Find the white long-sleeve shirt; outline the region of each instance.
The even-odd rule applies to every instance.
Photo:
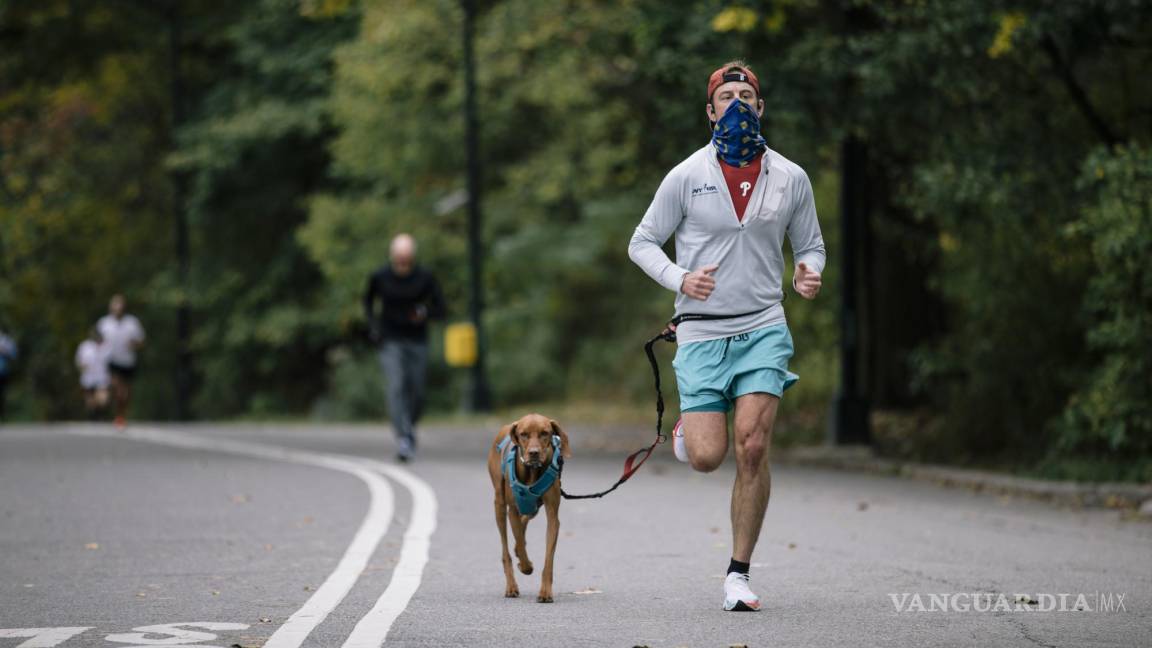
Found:
[[[785,321],[783,305],[784,236],[790,240],[796,264],[805,263],[811,270],[822,273],[826,258],[810,181],[802,168],[769,148],[761,158],[762,174],[754,187],[743,220],[738,219],[714,147],[709,143],[671,170],[663,180],[629,244],[629,257],[660,285],[677,293],[675,312],[726,315],[755,312],[749,316],[733,319],[683,322],[676,331],[679,344],[728,337]],[[684,274],[710,264],[718,264],[715,290],[706,301],[695,300],[680,292]],[[674,232],[676,261],[670,260],[661,247]]]

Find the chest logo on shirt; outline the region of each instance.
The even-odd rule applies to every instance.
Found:
[[[692,188],[691,193],[692,197],[703,195],[719,193],[717,186],[705,183],[703,186]]]
[[[742,192],[740,197],[746,197],[748,193],[752,186],[750,182],[746,181],[741,182],[739,186]]]

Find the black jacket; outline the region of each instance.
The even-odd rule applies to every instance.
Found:
[[[365,314],[375,340],[388,339],[426,340],[428,320],[444,318],[446,311],[440,285],[431,273],[419,265],[414,266],[412,272],[402,277],[395,274],[390,265],[382,267],[370,276],[363,301]],[[380,305],[377,313],[377,301]]]

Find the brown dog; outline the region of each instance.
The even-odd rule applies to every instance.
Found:
[[[512,560],[508,549],[507,522],[511,522],[519,570],[526,575],[534,571],[526,551],[525,533],[528,522],[535,517],[539,506],[543,506],[547,515],[545,563],[537,602],[552,603],[553,560],[559,529],[558,511],[561,499],[561,489],[558,466],[560,457],[571,457],[567,435],[555,421],[538,414],[529,414],[511,424],[502,427],[495,438],[488,455],[488,468],[495,492],[495,514],[502,545],[502,559],[506,580],[505,597],[519,597],[519,591],[512,569]],[[508,479],[507,470],[513,479]]]

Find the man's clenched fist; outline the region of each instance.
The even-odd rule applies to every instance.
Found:
[[[707,300],[715,288],[716,284],[715,278],[712,275],[718,270],[719,266],[715,264],[709,264],[685,275],[682,282],[681,288],[681,292],[690,297],[702,301]]]
[[[805,263],[799,263],[796,268],[793,281],[793,288],[803,297],[810,300],[815,298],[820,290],[822,284],[820,273],[814,271],[808,268]]]

